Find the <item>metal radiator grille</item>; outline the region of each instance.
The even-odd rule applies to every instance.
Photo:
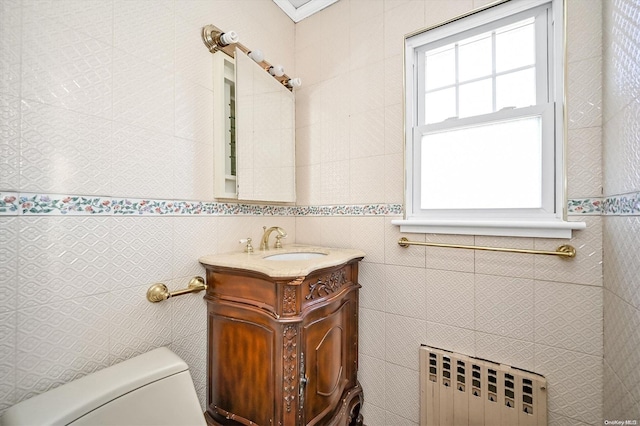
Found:
[[[547,426],[547,404],[546,381],[543,376],[512,367],[423,345],[420,350],[420,422],[421,426],[477,426],[481,425],[492,426],[504,426]]]

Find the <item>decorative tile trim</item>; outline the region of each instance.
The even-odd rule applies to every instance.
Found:
[[[93,196],[0,192],[0,216],[31,215],[207,215],[248,215],[271,216],[358,216],[403,215],[403,204],[330,205],[322,206],[293,206],[263,205],[193,201],[120,198]],[[590,215],[640,215],[640,192],[599,198],[572,199],[568,201],[568,214],[573,216]]]
[[[327,206],[300,206],[296,208],[297,210],[296,215],[303,216],[328,216],[339,215],[360,216],[364,215],[368,216],[377,215],[403,215],[403,206],[400,204],[369,204],[367,205],[349,205]]]
[[[573,199],[568,201],[568,214],[573,215],[640,215],[640,192],[629,193],[598,198]]]
[[[20,206],[20,214],[25,215],[46,215],[50,214],[67,215],[110,215],[112,211],[111,205],[112,201],[107,197],[91,197],[71,195],[37,194],[20,194],[19,200]]]
[[[586,198],[582,199],[574,199],[568,200],[568,215],[601,215],[603,211],[602,207],[603,203],[601,198]]]
[[[322,206],[287,206],[193,201],[142,199],[71,195],[0,192],[0,215],[162,215],[249,215],[272,216],[328,216],[339,215],[360,216],[383,215],[401,215],[404,207],[400,204],[381,204]]]
[[[19,210],[19,194],[15,193],[10,193],[0,193],[0,215],[14,215],[18,214]]]
[[[604,199],[604,215],[640,215],[640,192],[635,193],[631,193],[612,196],[609,196]]]

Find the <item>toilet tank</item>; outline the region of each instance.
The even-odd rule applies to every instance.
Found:
[[[159,348],[91,374],[19,403],[8,409],[0,420],[0,426],[71,425],[75,426],[90,425],[132,426],[137,425],[171,426],[206,425],[187,365],[183,360],[167,348]]]

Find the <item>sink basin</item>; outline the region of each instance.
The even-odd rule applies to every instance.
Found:
[[[284,253],[276,254],[264,257],[264,260],[287,261],[306,260],[310,259],[319,258],[326,256],[328,254],[317,252],[292,252],[288,253]]]

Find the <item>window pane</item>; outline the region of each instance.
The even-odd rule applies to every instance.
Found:
[[[537,208],[541,207],[541,117],[530,117],[521,119],[479,126],[452,131],[423,135],[421,143],[422,154],[421,183],[421,209],[482,209]]]
[[[459,45],[459,81],[462,82],[491,75],[492,73],[492,52],[491,33],[463,41]]]
[[[459,92],[460,101],[459,108],[459,117],[466,117],[489,113],[493,112],[493,104],[492,81],[491,79],[486,79],[477,82],[460,85]]]
[[[456,117],[456,109],[455,88],[450,88],[428,93],[425,96],[425,124],[435,123],[440,122],[452,117]]]
[[[499,110],[506,107],[524,107],[536,104],[536,92],[535,69],[532,68],[521,71],[507,74],[496,77],[496,109]]]
[[[501,29],[496,32],[496,72],[502,72],[525,66],[535,65],[535,35],[533,18]]]
[[[443,48],[427,52],[425,55],[425,65],[426,71],[425,73],[426,89],[430,90],[454,84],[455,82],[455,52],[454,45],[450,45]]]

